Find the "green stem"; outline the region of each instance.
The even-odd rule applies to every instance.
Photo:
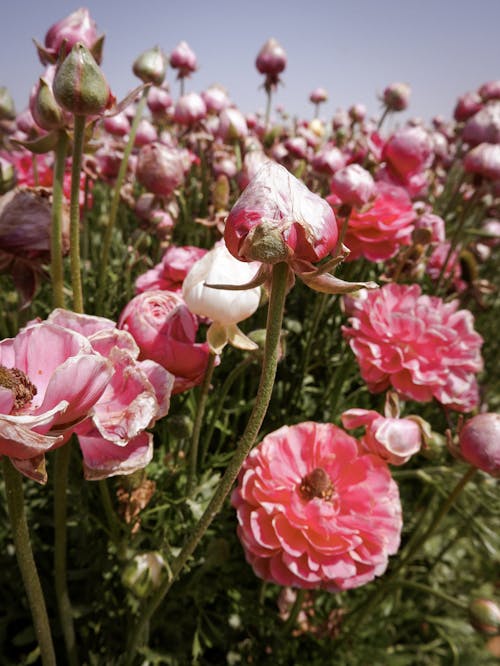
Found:
[[[255,442],[265,416],[270,401],[275,378],[279,355],[279,345],[287,287],[287,281],[289,269],[287,263],[278,263],[273,268],[271,291],[268,309],[266,342],[260,381],[255,403],[244,432],[238,444],[234,454],[208,506],[179,554],[171,564],[171,575],[167,577],[149,601],[146,607],[142,609],[137,624],[131,632],[126,663],[132,664],[143,630],[166,595],[223,505],[224,501],[229,493],[244,461]]]
[[[54,491],[54,523],[55,527],[54,558],[55,582],[56,596],[60,622],[63,632],[69,666],[77,666],[79,662],[77,652],[73,619],[73,614],[67,584],[66,564],[67,544],[67,499],[68,469],[71,450],[69,442],[55,451]]]
[[[266,87],[267,98],[265,116],[265,125],[266,131],[269,127],[270,117],[271,113],[272,91],[271,85]]]
[[[53,304],[54,308],[64,308],[65,304],[64,297],[64,275],[62,245],[62,214],[63,192],[63,185],[68,139],[66,132],[60,129],[55,152],[55,159],[53,183],[52,212],[51,237],[51,274],[53,297]]]
[[[212,377],[215,365],[216,354],[211,351],[209,357],[197,404],[195,419],[193,429],[189,454],[189,467],[186,493],[188,497],[190,496],[195,482],[198,463],[198,452],[201,429],[205,412]]]
[[[299,589],[296,593],[296,598],[291,609],[289,616],[286,621],[282,629],[282,634],[286,635],[292,632],[295,626],[304,601],[306,590],[304,589]]]
[[[138,127],[143,114],[144,109],[147,99],[149,88],[145,88],[139,101],[137,106],[135,115],[130,129],[128,141],[126,145],[115,184],[108,221],[103,240],[100,268],[99,269],[97,300],[97,311],[101,311],[107,279],[107,275],[109,259],[109,254],[120,201],[121,190],[129,164],[129,159],[134,145]]]
[[[80,179],[85,129],[85,116],[74,115],[74,131],[72,161],[71,186],[70,211],[70,249],[71,271],[71,278],[73,293],[73,311],[80,313],[84,312],[80,260],[80,208],[79,204],[80,186]]]
[[[415,589],[425,593],[426,594],[434,596],[462,610],[467,610],[467,604],[459,601],[455,598],[424,584],[407,580],[402,580],[400,579],[393,582],[390,586],[395,588],[404,587]]]
[[[389,107],[386,106],[378,122],[377,127],[377,131],[381,131],[380,130],[384,122],[390,111]]]
[[[55,666],[56,662],[54,650],[44,597],[36,567],[30,541],[28,526],[24,508],[24,499],[22,479],[20,474],[13,466],[9,458],[4,455],[3,460],[3,468],[8,512],[11,524],[17,561],[31,610],[36,636],[39,646],[43,666]]]

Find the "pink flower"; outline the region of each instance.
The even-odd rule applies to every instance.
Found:
[[[262,47],[259,52],[256,59],[256,67],[259,72],[266,75],[269,85],[274,86],[279,82],[279,74],[285,69],[287,62],[287,57],[283,48],[276,39],[270,38]]]
[[[104,37],[98,37],[96,24],[90,15],[88,9],[84,8],[80,8],[63,19],[52,25],[46,34],[44,43],[45,48],[37,44],[38,51],[42,64],[55,63],[59,54],[59,52],[64,42],[64,54],[67,55],[75,44],[79,42],[85,45],[92,53],[97,62],[100,62],[102,44]]]
[[[193,246],[169,246],[165,252],[160,263],[137,278],[135,285],[137,293],[153,290],[160,290],[180,292],[185,278],[192,266],[207,253],[207,250]]]
[[[318,105],[328,100],[328,94],[326,90],[322,87],[318,87],[311,92],[309,96],[309,100],[314,104]]]
[[[386,464],[377,456],[360,453],[356,440],[334,425],[307,422],[290,427],[286,426],[270,434],[250,453],[240,473],[237,487],[232,495],[232,504],[237,509],[238,532],[247,560],[259,577],[277,584],[309,589],[322,588],[332,592],[359,587],[385,572],[389,556],[398,550],[402,525],[402,514],[397,485],[393,480]]]
[[[487,104],[476,113],[468,119],[463,129],[462,136],[462,140],[473,146],[483,143],[488,143],[495,144],[500,143],[500,101],[492,101]]]
[[[408,107],[411,90],[410,86],[405,83],[396,82],[391,84],[384,89],[383,98],[384,105],[391,111],[403,111]]]
[[[84,336],[48,322],[42,322],[23,328],[14,339],[6,339],[0,342],[0,454],[9,456],[17,467],[17,460],[35,460],[33,468],[27,463],[19,470],[38,481],[45,482],[46,478],[42,460],[45,452],[65,443],[77,424],[86,418],[105,390],[113,371],[110,363],[101,355],[93,350],[90,343]]]
[[[101,317],[79,314],[56,308],[49,317],[49,321],[86,336],[94,351],[105,357],[112,366],[113,374],[89,417],[75,427],[83,457],[85,477],[89,479],[100,479],[119,474],[128,474],[143,468],[150,462],[153,452],[153,437],[145,430],[168,413],[174,377],[158,364],[152,361],[138,361],[139,349],[132,336],[125,331],[117,329],[115,322]]]
[[[283,167],[274,162],[267,160],[250,182],[232,209],[226,221],[225,240],[229,251],[237,258],[243,261],[260,261],[268,263],[297,259],[316,262],[330,254],[336,245],[338,234],[333,212],[326,201],[311,191]]]
[[[420,126],[412,127],[407,126],[397,130],[388,140],[383,147],[382,158],[386,163],[388,174],[405,186],[419,185],[419,176],[423,186],[426,182],[425,171],[433,161],[433,147],[431,139],[427,131]],[[412,194],[418,193],[412,190]],[[418,191],[419,187],[414,188]]]
[[[481,348],[482,338],[474,329],[473,315],[468,310],[458,310],[458,300],[446,303],[437,297],[422,295],[419,285],[401,285],[392,283],[372,292],[360,292],[357,298],[346,299],[346,308],[350,316],[350,326],[343,327],[343,332],[358,360],[362,376],[370,391],[378,394],[391,386],[404,397],[421,402],[426,402],[435,398],[444,405],[458,411],[469,411],[478,405],[478,388],[475,376],[482,368]]]
[[[133,298],[123,310],[119,319],[118,326],[131,334],[139,347],[141,360],[150,359],[161,365],[175,376],[173,394],[179,393],[199,384],[204,376],[210,351],[207,344],[195,343],[198,326],[197,318],[190,312],[181,296],[173,292],[155,290],[142,293]]]
[[[394,256],[402,245],[410,245],[412,233],[416,216],[410,199],[406,191],[402,188],[378,182],[375,189],[376,195],[371,206],[365,209],[352,211],[344,241],[350,252],[347,261],[351,261],[362,256],[372,261],[384,261]],[[332,205],[340,201],[333,195],[326,198]]]
[[[188,76],[197,69],[197,59],[195,54],[187,43],[186,41],[181,41],[174,49],[171,53],[170,58],[170,63],[171,67],[178,70],[178,78],[183,78]]]
[[[490,413],[479,414],[467,421],[460,431],[459,436],[459,448],[461,457],[472,465],[495,477],[500,477],[500,414]]]
[[[206,117],[207,113],[207,109],[202,97],[195,92],[191,92],[181,96],[177,101],[174,108],[173,117],[175,122],[181,125],[191,126],[195,124]]]
[[[496,181],[500,180],[500,144],[481,143],[477,145],[466,154],[463,161],[464,170],[468,173],[477,174],[487,179]]]
[[[357,208],[361,208],[373,200],[377,194],[374,180],[369,172],[358,164],[351,164],[336,172],[331,181],[331,187],[332,193],[339,197],[342,203]]]
[[[350,409],[341,415],[342,425],[347,429],[354,429],[362,426],[366,426],[366,432],[359,441],[363,449],[380,457],[388,463],[395,465],[401,465],[405,463],[416,453],[421,449],[421,430],[417,422],[409,418],[387,418],[372,410],[358,409]]]
[[[168,147],[158,142],[154,142],[143,146],[139,152],[136,170],[136,174],[138,182],[145,187],[148,191],[161,196],[170,196],[174,191],[178,187],[183,183],[185,175],[183,157],[181,151],[175,148]]]

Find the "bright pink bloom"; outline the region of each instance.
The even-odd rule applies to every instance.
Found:
[[[197,59],[195,54],[187,43],[186,41],[181,41],[173,50],[170,56],[170,63],[171,67],[178,70],[178,78],[183,78],[188,76],[197,69]]]
[[[104,118],[103,123],[104,129],[110,134],[114,136],[122,137],[127,136],[130,130],[130,123],[128,118],[124,111],[112,116]]]
[[[85,419],[105,390],[112,374],[111,363],[93,350],[90,343],[84,336],[48,322],[43,322],[23,328],[15,338],[0,341],[0,454],[9,456],[15,465],[17,460],[36,459],[45,452],[64,443],[79,422]],[[45,477],[34,476],[35,480],[44,481]],[[24,468],[23,473],[33,476]]]
[[[285,426],[270,434],[250,453],[241,471],[231,502],[237,511],[239,536],[247,559],[259,577],[277,584],[309,589],[320,588],[333,592],[360,587],[384,573],[388,563],[388,557],[398,551],[402,524],[402,514],[397,485],[392,479],[387,465],[377,456],[360,453],[356,440],[334,425],[308,422],[289,427]]]
[[[311,165],[315,171],[325,174],[330,175],[330,176],[345,166],[346,159],[342,152],[336,147],[328,143],[327,145],[319,149],[317,153],[315,153],[311,159]]]
[[[189,310],[181,296],[176,293],[156,290],[142,293],[133,298],[123,310],[119,319],[118,326],[131,334],[140,348],[140,360],[149,359],[158,363],[175,376],[173,394],[179,393],[199,384],[204,376],[210,351],[208,345],[195,342],[198,325],[198,320]]]
[[[233,207],[227,219],[225,229],[225,242],[230,252],[237,258],[244,261],[262,261],[266,263],[298,259],[310,262],[316,262],[330,254],[336,246],[338,234],[333,211],[326,201],[309,190],[306,186],[283,167],[272,161],[267,161],[251,181]],[[266,246],[266,236],[272,240],[269,255]]]
[[[353,429],[363,426],[367,429],[360,440],[361,447],[368,452],[379,456],[388,463],[395,465],[401,465],[407,462],[421,447],[422,440],[420,427],[416,421],[410,418],[399,418],[385,417],[373,410],[357,409],[350,409],[341,415],[342,425],[347,429]]]
[[[407,193],[403,188],[381,183],[376,183],[376,195],[372,205],[365,210],[353,210],[350,216],[344,242],[351,252],[346,261],[351,261],[362,256],[372,261],[384,261],[394,256],[402,245],[410,245],[412,233],[416,216],[410,199]],[[340,202],[334,194],[326,198],[332,205]]]
[[[207,250],[193,246],[170,246],[165,252],[160,263],[137,278],[135,285],[137,293],[153,290],[160,290],[180,292],[182,289],[182,284],[187,274],[193,265],[206,254]]]
[[[500,414],[490,413],[479,414],[467,421],[460,431],[459,436],[459,448],[462,458],[472,465],[495,477],[500,477]]]
[[[500,100],[500,80],[493,80],[485,83],[481,85],[478,91],[479,96],[485,101],[496,100]]]
[[[431,140],[427,132],[422,127],[404,127],[394,133],[385,144],[382,153],[382,159],[387,162],[389,169],[402,179],[407,179],[416,174],[420,173],[430,166],[433,157],[432,144]]]
[[[345,299],[351,325],[343,327],[343,332],[358,360],[362,376],[370,391],[378,394],[391,386],[403,397],[424,403],[435,398],[444,405],[458,411],[466,412],[477,406],[479,399],[477,382],[475,376],[482,368],[480,349],[483,339],[474,329],[474,317],[468,310],[458,310],[458,300],[446,304],[441,298],[422,295],[419,285],[402,285],[390,283],[377,290],[360,292],[358,297]]]
[[[134,142],[135,147],[142,147],[157,141],[158,137],[157,129],[153,125],[148,119],[144,118],[140,120]]]

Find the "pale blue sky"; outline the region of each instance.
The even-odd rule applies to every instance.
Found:
[[[272,35],[281,43],[288,55],[288,65],[274,100],[295,116],[311,118],[313,108],[308,99],[310,91],[321,85],[329,91],[329,101],[323,106],[322,117],[330,119],[336,108],[364,102],[371,114],[379,113],[378,95],[389,82],[402,81],[410,83],[412,94],[409,115],[428,119],[437,114],[451,116],[457,96],[489,80],[500,79],[500,0],[343,0],[280,0],[206,0],[145,0],[141,1],[93,0],[83,4],[53,0],[10,0],[2,3],[0,27],[0,85],[8,86],[19,112],[26,106],[30,89],[42,71],[31,38],[43,42],[46,31],[55,22],[81,6],[88,7],[100,30],[106,33],[103,69],[115,94],[120,98],[138,83],[131,70],[132,62],[145,49],[158,45],[168,54],[180,40],[186,40],[197,55],[200,67],[187,84],[187,90],[200,92],[211,84],[220,83],[227,89],[232,100],[246,113],[265,108],[262,78],[255,69],[255,58],[262,44]],[[167,79],[174,94],[179,94],[175,73],[169,69]]]

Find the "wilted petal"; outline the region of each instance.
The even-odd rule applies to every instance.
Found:
[[[101,437],[98,432],[95,430],[86,435],[78,435],[79,441],[83,456],[84,475],[87,480],[99,480],[118,475],[130,474],[147,466],[153,455],[153,437],[151,433],[144,432],[131,440],[124,446],[119,446]]]

